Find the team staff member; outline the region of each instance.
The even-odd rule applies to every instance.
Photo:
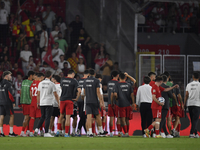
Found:
[[[44,80],[44,74],[42,73],[37,73],[35,78],[33,82],[30,87],[30,96],[31,100],[30,109],[30,116],[31,118],[29,122],[29,126],[30,134],[29,136],[31,137],[35,136],[33,135],[33,131],[34,123],[36,118],[40,118],[41,116],[41,111],[37,106],[37,100],[38,86],[40,82]],[[44,130],[40,130],[40,134],[40,135],[44,134],[42,133],[41,132]]]
[[[41,115],[42,115],[39,121],[36,129],[34,135],[37,136],[39,128],[41,127],[44,121],[45,121],[45,130],[44,137],[55,137],[48,133],[48,132],[50,121],[53,109],[53,105],[54,99],[55,97],[57,102],[59,105],[59,99],[58,95],[56,91],[56,87],[54,83],[50,81],[51,77],[52,77],[51,74],[52,74],[51,71],[47,71],[45,74],[46,79],[39,83],[38,87],[37,100],[37,106],[40,107],[41,111]]]
[[[118,99],[119,103],[119,114],[122,127],[123,128],[125,133],[124,137],[129,137],[128,130],[129,132],[129,121],[132,117],[132,113],[131,113],[134,108],[135,108],[135,104],[133,90],[131,84],[127,83],[126,80],[127,78],[125,77],[130,76],[126,73],[120,73],[119,77],[120,81],[118,84],[116,84],[114,91],[114,95],[117,101]],[[132,106],[130,106],[130,98],[132,101]]]
[[[151,93],[152,91],[152,96],[153,100],[151,106],[153,118],[154,119],[156,120],[146,129],[144,131],[147,137],[149,137],[149,134],[150,130],[154,128],[155,127],[156,138],[161,138],[163,137],[159,135],[159,129],[161,120],[162,112],[162,106],[165,104],[158,101],[159,96],[160,98],[161,96],[161,92],[163,91],[167,92],[179,86],[177,85],[176,85],[172,87],[164,89],[165,88],[160,87],[160,86],[163,82],[163,78],[160,76],[158,76],[155,81],[155,83],[152,87]]]
[[[79,97],[79,94],[77,94],[78,85],[78,82],[74,79],[75,73],[73,70],[69,70],[68,72],[68,76],[66,78],[62,78],[61,81],[60,85],[62,89],[62,91],[60,99],[60,116],[58,120],[58,124],[57,129],[56,136],[59,136],[61,132],[62,128],[61,127],[62,120],[64,117],[65,114],[66,116],[65,129],[65,133],[64,137],[71,137],[68,135],[70,124],[70,118],[73,113],[73,105],[74,105],[73,101],[77,101]],[[79,91],[78,93],[80,93]],[[77,98],[76,96],[77,95]]]
[[[34,79],[35,72],[31,71],[29,71],[28,74],[28,79],[24,80],[23,81],[21,87],[21,91],[20,102],[22,105],[23,113],[24,117],[22,129],[20,136],[23,137],[29,136],[30,133],[29,128],[29,124],[30,116],[29,118],[30,112],[30,106],[31,102],[30,91],[30,87]],[[27,128],[26,134],[24,133],[26,126]]]
[[[139,108],[141,116],[141,121],[142,131],[143,137],[147,137],[146,136],[144,132],[145,128],[151,125],[152,121],[152,112],[151,108],[152,100],[152,95],[151,91],[152,87],[149,84],[151,80],[148,76],[145,76],[144,79],[144,85],[140,86],[138,89],[136,97],[136,103]]]
[[[10,115],[10,119],[9,123],[10,127],[9,137],[14,137],[18,135],[13,132],[14,117],[14,113],[13,109],[14,101],[13,95],[15,94],[15,91],[12,86],[10,81],[12,77],[11,76],[12,73],[10,71],[7,71],[3,72],[3,79],[0,83],[0,128],[1,134],[0,132],[0,137],[5,137],[3,130],[3,124],[4,118],[6,115]]]
[[[78,102],[77,100],[79,114],[80,120],[79,120],[77,132],[78,136],[81,136],[81,130],[82,126],[84,127],[85,131],[86,132],[87,132],[86,125],[86,116],[84,108],[84,101],[80,96],[78,100]],[[79,91],[81,91],[83,87],[84,81],[89,75],[89,71],[87,70],[85,70],[84,73],[83,79],[82,77],[79,81]]]
[[[114,103],[113,99],[111,102],[111,94],[113,94],[113,91],[116,84],[118,83],[119,73],[118,71],[114,71],[111,73],[112,79],[112,80],[108,82],[108,86],[107,84],[108,90],[108,115],[110,118],[109,125],[110,133],[110,137],[113,137],[113,122],[114,118],[118,116],[119,115],[115,113],[116,107],[115,105],[116,101]],[[120,125],[120,122],[119,121],[116,123]],[[120,130],[119,128],[118,131]]]
[[[192,138],[199,138],[199,136],[197,132],[197,126],[199,117],[200,107],[200,91],[199,74],[196,72],[194,72],[192,76],[193,80],[193,81],[186,86],[186,92],[184,100],[184,105],[185,107],[188,106],[191,122],[191,128],[189,137]]]

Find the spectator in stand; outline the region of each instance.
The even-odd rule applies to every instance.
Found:
[[[51,12],[51,7],[52,6],[48,5],[45,12],[44,11],[42,15],[43,19],[43,22],[46,24],[47,28],[48,35],[50,35],[51,32],[54,25],[55,25],[55,21],[56,17],[55,19],[55,14],[52,10]]]
[[[149,27],[147,28],[147,32],[158,32],[159,28],[160,28],[156,23],[153,18],[153,15],[152,12],[149,18],[146,23]]]
[[[18,37],[19,39],[19,35],[21,27],[20,22],[16,19],[15,19],[13,24],[12,27],[12,53],[10,54],[14,55],[14,49],[16,46],[16,41]]]
[[[36,33],[40,32],[42,29],[42,23],[40,19],[40,17],[36,17],[35,28],[36,26]]]
[[[167,31],[168,33],[172,31],[173,34],[176,34],[175,29],[176,31],[178,20],[179,22],[179,18],[177,13],[178,13],[176,8],[176,4],[172,5],[169,11],[168,15],[167,24],[168,26]]]
[[[119,68],[119,63],[117,62],[115,62],[113,66],[113,71],[119,71],[117,72],[121,73],[121,70]]]
[[[15,104],[17,108],[20,102],[21,89],[21,85],[23,80],[22,81],[22,76],[20,72],[19,73],[18,71],[16,80],[14,84],[15,90]]]
[[[94,60],[95,64],[95,71],[98,73],[99,72],[102,65],[103,65],[102,62],[98,63],[97,61],[101,60],[105,58],[105,54],[106,54],[104,46],[101,46],[100,49],[99,53],[97,53]]]
[[[10,61],[8,61],[8,56],[5,55],[4,57],[4,61],[2,63],[3,70],[6,71],[12,70],[12,65]]]
[[[19,71],[22,76],[23,77],[24,77],[24,73],[22,69],[18,67],[18,63],[14,63],[14,66],[12,70],[12,76],[16,78],[17,76],[17,74]]]
[[[38,5],[36,8],[35,16],[38,16],[42,21],[42,13],[43,13],[45,9],[43,5],[43,0],[39,0]]]
[[[78,46],[76,50],[76,55],[78,59],[83,58],[83,59],[84,62],[82,62],[86,64],[86,60],[84,54],[82,54],[82,50],[81,46]]]
[[[55,65],[54,70],[52,67],[50,70],[52,74],[52,77],[54,75],[58,75],[63,71],[57,66],[59,65],[58,61],[54,61],[54,67]]]
[[[47,63],[45,62],[43,62],[43,64],[39,69],[40,72],[44,74],[47,73],[45,72],[51,69]]]
[[[18,62],[18,58],[19,60],[21,50],[23,49],[25,44],[27,44],[26,37],[25,39],[26,35],[20,32],[17,45],[17,50],[15,62]]]
[[[61,71],[59,75],[61,79],[64,78],[64,73],[62,72]]]
[[[82,22],[80,20],[80,16],[78,15],[76,15],[75,21],[73,21],[69,24],[69,28],[71,32],[70,34],[71,48],[74,49],[75,49],[77,42],[78,36],[79,38],[80,30],[83,26]]]
[[[152,13],[154,13],[154,15],[156,23],[159,27],[160,29],[160,25],[161,26],[163,21],[164,9],[162,8],[162,4],[160,2],[156,4],[158,5],[157,6],[153,8]]]
[[[190,16],[191,18],[192,14],[189,14],[188,9],[184,9],[184,12],[181,16],[181,25],[185,27],[189,27],[190,25],[189,26],[190,20]]]
[[[78,74],[80,77],[81,78],[82,78],[85,70],[86,70],[86,66],[85,66],[83,58],[79,58],[79,60],[76,70]]]
[[[59,43],[59,48],[62,49],[63,53],[66,55],[68,51],[68,45],[65,39],[62,38],[62,34],[60,31],[58,34],[58,40],[54,41]]]
[[[8,46],[6,46],[2,48],[2,52],[0,54],[0,63],[4,61],[4,57],[7,56],[8,60],[9,58],[10,54],[9,56]]]
[[[26,68],[28,64],[29,58],[31,55],[32,57],[32,53],[33,52],[29,51],[29,45],[27,44],[25,45],[24,46],[24,50],[20,52],[20,57],[22,61],[22,69],[26,75],[27,71],[27,68]]]
[[[72,68],[71,67],[69,68],[68,62],[64,62],[63,66],[64,68],[63,67],[62,71],[65,77],[66,76],[68,75],[68,71]]]
[[[82,44],[81,45],[82,51],[83,49],[83,53],[86,57],[87,51],[86,52],[87,48],[86,50],[88,43],[90,39],[90,38],[86,33],[85,29],[83,28],[81,29],[80,30],[80,35],[79,33],[78,43]]]
[[[55,24],[54,31],[51,32],[51,34],[54,39],[54,41],[58,40],[59,27],[60,26],[56,25]]]
[[[77,59],[76,54],[74,51],[71,55],[70,59],[69,57],[67,61],[70,63],[71,67],[71,70],[72,68],[75,72],[76,73],[77,73],[76,70],[78,62],[78,57]]]
[[[6,45],[6,41],[8,30],[8,21],[9,23],[8,19],[8,15],[9,15],[6,9],[5,8],[5,4],[6,3],[2,2],[0,4],[1,5],[0,8],[0,44],[2,45]]]
[[[36,47],[34,38],[30,38],[28,42],[29,47],[31,52],[32,52],[33,56],[33,58],[37,58],[37,51],[35,45]]]
[[[45,45],[42,49],[41,59],[42,61],[42,65],[44,61],[43,59],[47,52],[48,49]]]
[[[69,62],[65,60],[64,59],[64,55],[60,55],[59,68],[62,69],[64,68],[64,63],[67,62],[68,64],[68,69],[71,69],[71,66]]]
[[[36,67],[36,64],[34,63],[33,56],[30,56],[29,58],[28,65],[26,67],[27,70],[26,75],[27,76],[29,71],[34,71]]]
[[[62,17],[60,15],[57,20],[57,24],[62,34],[62,37],[65,38],[66,38],[66,36],[67,32],[66,34],[67,28],[65,22],[64,22]]]
[[[39,42],[40,49],[40,53],[42,53],[43,47],[46,46],[47,48],[48,44],[48,35],[47,30],[46,32],[47,27],[44,23],[42,27],[42,32],[40,36],[40,44]]]
[[[25,29],[27,41],[31,38],[33,38],[34,37],[36,28],[34,24],[33,23],[29,23],[31,24],[25,26]]]
[[[91,50],[91,55],[92,61],[91,59],[92,63],[92,68],[96,67],[95,66],[94,60],[97,53],[99,53],[100,50],[99,45],[97,42],[95,42],[93,48],[92,45],[93,44],[89,43],[88,46]]]
[[[9,29],[11,34],[12,32],[13,25],[15,21],[16,20],[18,20],[14,17],[16,16],[12,13],[10,14],[9,25]],[[9,33],[9,35],[10,35],[10,34]]]
[[[3,1],[5,5],[5,9],[8,13],[9,16],[10,12],[10,9],[12,5],[12,0],[2,0],[2,3]]]
[[[52,55],[53,61],[55,61],[59,62],[60,60],[60,56],[65,54],[63,52],[59,47],[59,44],[60,43],[56,42],[53,50],[52,51]]]

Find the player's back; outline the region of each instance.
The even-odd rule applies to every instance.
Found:
[[[38,86],[40,82],[39,80],[34,80],[30,87],[30,89],[32,97],[31,105],[36,106],[37,106],[37,96],[38,90]]]
[[[97,90],[97,88],[100,88],[100,81],[94,77],[92,76],[88,77],[86,80],[85,78],[84,85],[86,100],[87,105],[89,103],[98,103]]]
[[[114,91],[114,88],[118,82],[118,80],[112,80],[108,82],[107,86],[108,90],[107,89],[108,93],[108,104],[111,104],[111,93],[115,92]]]

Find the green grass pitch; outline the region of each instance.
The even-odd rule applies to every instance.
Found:
[[[117,137],[100,137],[88,138],[84,136],[82,137],[72,137],[68,138],[60,137],[49,138],[39,137],[16,137],[12,138],[8,137],[0,137],[0,149],[3,150],[41,150],[39,149],[46,150],[52,149],[57,150],[61,149],[72,150],[180,150],[200,150],[200,139],[191,139],[187,137],[176,138],[172,139],[162,139],[148,138],[144,138],[137,136],[132,136],[127,138]]]

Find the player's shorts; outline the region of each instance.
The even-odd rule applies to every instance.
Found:
[[[181,106],[173,106],[171,110],[172,110],[172,113],[173,117],[177,117],[177,116],[181,118],[184,117],[184,110],[182,110]]]
[[[53,109],[52,116],[55,117],[61,116],[60,115],[60,109],[57,108],[59,107],[53,107]]]
[[[99,109],[99,105],[97,104],[89,103],[91,104],[86,104],[86,112],[87,116],[89,114],[97,115],[100,114]]]
[[[168,118],[172,116],[171,112],[171,108],[170,106],[166,117]]]
[[[152,113],[153,119],[160,118],[161,120],[162,113],[162,109],[152,109]]]
[[[132,119],[132,110],[130,106],[126,106],[128,107],[118,107],[119,109],[119,116],[122,117],[129,118],[129,120]]]
[[[41,116],[41,111],[38,107],[37,109],[37,106],[30,105],[30,117],[36,118],[40,118]]]
[[[101,117],[105,117],[106,115],[106,110],[103,109],[103,107],[99,110],[101,110]]]
[[[115,111],[115,115],[116,117],[120,117],[119,112],[119,108],[116,104],[114,109]]]
[[[30,104],[22,104],[23,114],[24,115],[30,115]]]
[[[112,107],[110,103],[108,106],[108,116],[111,117],[115,117],[116,116],[115,113],[115,108]],[[114,107],[115,107],[115,106],[114,105]]]
[[[14,113],[13,106],[11,105],[0,105],[0,115],[5,115],[3,116],[9,115],[13,115]]]
[[[63,114],[65,113],[67,115],[72,115],[73,113],[73,107],[74,105],[72,101],[70,100],[66,100],[64,101],[60,101],[60,113]]]

